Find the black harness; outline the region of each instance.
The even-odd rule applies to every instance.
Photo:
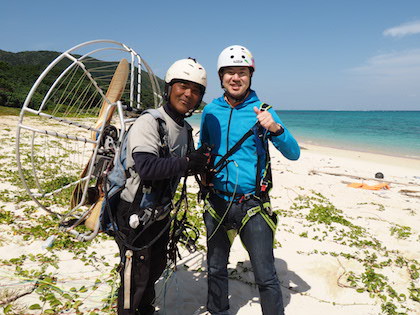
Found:
[[[130,213],[135,212],[142,222],[142,226],[138,233],[133,237],[129,238],[118,229],[116,218],[117,206],[123,187],[109,199],[108,194],[105,190],[105,202],[106,212],[113,227],[110,234],[115,237],[128,249],[135,251],[141,251],[150,247],[172,226],[170,237],[170,242],[168,254],[169,258],[175,263],[179,252],[177,245],[178,242],[187,244],[187,249],[191,252],[196,250],[195,243],[199,236],[199,231],[187,223],[186,213],[188,208],[186,185],[187,174],[184,174],[184,180],[182,185],[181,194],[177,201],[174,205],[170,196],[173,179],[153,180],[140,180],[139,186],[135,194],[134,199],[130,206]],[[164,227],[152,240],[142,247],[138,247],[134,245],[135,243],[151,225],[157,221],[160,217],[168,215],[173,210],[175,210],[173,214]],[[159,157],[170,157],[170,151],[168,143],[168,135],[165,121],[158,117],[154,117],[158,122],[158,131],[161,144],[159,150]],[[141,207],[142,202],[154,192],[152,203],[151,207]],[[190,151],[190,144],[193,141],[191,129],[188,133],[188,151]],[[185,202],[185,212],[179,219],[179,211]],[[125,171],[127,179],[131,177],[132,170],[128,169]],[[106,176],[104,182],[108,182]]]
[[[269,199],[268,194],[272,187],[272,181],[271,162],[268,143],[267,139],[268,131],[257,122],[244,134],[226,154],[222,156],[220,160],[213,166],[209,165],[206,170],[206,182],[210,183],[215,174],[219,173],[228,163],[232,162],[229,158],[234,154],[249,137],[254,136],[256,144],[258,159],[257,161],[256,188],[255,192],[250,194],[235,194],[236,201],[242,202],[243,201],[252,198],[264,202]],[[232,197],[233,193],[221,191],[207,185],[204,185],[198,177],[196,177],[200,187],[199,200],[204,200],[209,193],[219,194]],[[271,106],[263,102],[260,106],[260,110],[268,110]],[[261,174],[263,169],[265,174]],[[209,148],[207,144],[202,144],[207,146]]]

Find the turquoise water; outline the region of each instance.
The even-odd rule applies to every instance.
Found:
[[[351,150],[364,151],[390,155],[420,159],[420,111],[277,111],[282,121],[292,133],[299,142]],[[197,114],[187,120],[198,127],[201,115]]]

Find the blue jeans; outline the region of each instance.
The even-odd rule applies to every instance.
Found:
[[[229,314],[228,285],[228,275],[227,266],[231,244],[226,231],[232,229],[240,229],[242,220],[247,210],[258,205],[257,201],[251,199],[241,203],[233,203],[229,211],[226,215],[221,226],[218,227],[219,222],[213,218],[209,212],[204,212],[204,219],[207,231],[207,236],[208,290],[207,308],[210,313],[216,315],[222,315]],[[284,310],[280,285],[276,272],[274,264],[273,245],[273,232],[261,215],[258,213],[253,215],[242,229],[240,234],[241,240],[248,252],[254,273],[256,283],[258,287],[260,295],[260,301],[263,314],[270,315],[284,314]],[[209,200],[210,204],[220,217],[222,218],[229,204],[230,203],[215,195],[210,195]]]

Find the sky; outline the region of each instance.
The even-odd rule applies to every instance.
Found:
[[[252,52],[257,66],[251,84],[261,100],[280,110],[420,110],[420,0],[323,0],[221,1],[217,0],[201,1],[158,1],[128,0],[124,1],[94,0],[52,1],[48,0],[34,1],[21,0],[17,1],[3,1],[0,23],[0,49],[12,52],[39,50],[51,50],[63,52],[80,43],[98,39],[109,39],[121,42],[132,48],[144,58],[158,76],[163,78],[170,65],[178,59],[193,57],[204,66],[208,74],[208,87],[204,100],[208,102],[222,95],[216,67],[218,54],[226,47],[232,45],[243,45]]]

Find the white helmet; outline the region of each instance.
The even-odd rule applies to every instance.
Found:
[[[206,89],[207,83],[207,77],[206,72],[203,66],[196,62],[196,60],[192,58],[182,59],[175,62],[168,70],[165,77],[165,83],[164,100],[169,101],[171,92],[172,84],[173,84],[179,81],[187,81],[195,83],[199,85],[202,93],[200,98],[195,106],[191,111],[183,116],[187,117],[191,116],[193,111],[197,109],[200,105]]]
[[[204,67],[197,63],[195,59],[190,58],[186,59],[182,59],[175,62],[168,70],[166,74],[165,79],[166,84],[171,85],[177,80],[184,80],[199,84],[203,89],[203,95],[207,84],[207,76]]]
[[[219,73],[221,68],[226,67],[238,66],[247,67],[251,68],[252,73],[255,69],[255,64],[254,59],[250,51],[246,48],[242,46],[237,45],[233,45],[226,48],[221,52],[218,58],[217,69]]]

